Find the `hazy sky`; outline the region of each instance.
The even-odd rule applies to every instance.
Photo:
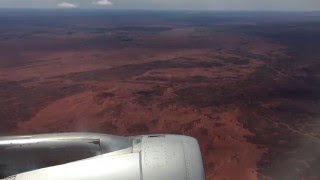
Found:
[[[7,8],[5,7],[14,8],[65,8],[101,8],[124,9],[172,9],[211,10],[280,10],[299,11],[320,10],[320,0],[0,0],[0,8]]]

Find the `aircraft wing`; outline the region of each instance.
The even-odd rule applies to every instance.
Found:
[[[75,153],[77,148],[82,154],[84,149],[96,155],[91,157],[74,161],[59,165],[34,170],[15,175],[4,180],[69,180],[73,179],[80,180],[204,180],[205,177],[201,155],[197,140],[191,137],[175,135],[150,135],[131,137],[122,137],[109,135],[80,133],[66,134],[41,135],[26,137],[8,137],[0,139],[0,150],[10,152],[15,151],[21,154],[25,149],[28,154],[39,151],[40,158],[47,148],[48,152],[51,150],[58,148],[60,153],[59,159],[71,153],[67,153],[69,147],[71,152]],[[58,157],[48,154],[49,157]],[[6,159],[11,159],[7,156]]]

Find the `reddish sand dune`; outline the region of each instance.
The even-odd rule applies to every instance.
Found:
[[[71,96],[57,101],[51,104],[39,112],[31,120],[19,124],[15,133],[21,134],[28,133],[68,132],[71,131],[89,131],[125,135],[132,135],[154,133],[173,133],[190,135],[199,138],[204,156],[204,160],[207,166],[207,175],[208,179],[238,179],[240,176],[243,179],[257,179],[256,163],[260,158],[264,150],[260,149],[246,141],[244,136],[251,134],[240,125],[237,120],[238,110],[224,111],[217,111],[211,108],[201,110],[201,111],[169,102],[175,99],[175,95],[168,89],[164,89],[156,95],[146,100],[141,97],[145,93],[152,92],[152,89],[146,85],[122,84],[117,85],[111,85],[103,91],[95,92],[87,92]],[[167,105],[163,104],[167,101]]]
[[[5,135],[81,131],[128,135],[164,133],[183,134],[196,137],[200,143],[208,180],[294,179],[320,179],[319,109],[320,89],[319,73],[320,41],[318,16],[286,13],[275,14],[261,13],[230,13],[167,12],[163,13],[145,12],[109,12],[93,13],[88,11],[80,15],[55,14],[40,12],[33,14],[12,16],[13,21],[7,21],[8,17],[0,13],[0,23],[5,21],[0,33],[0,133]],[[0,162],[0,179],[2,168],[6,166]]]

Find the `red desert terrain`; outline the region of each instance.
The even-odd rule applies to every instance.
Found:
[[[23,12],[17,13],[13,10],[8,13],[0,13],[0,23],[5,25],[0,31],[0,134],[8,135],[66,132],[95,132],[127,136],[132,135],[166,133],[190,135],[197,138],[200,143],[208,180],[303,179],[318,179],[320,164],[320,139],[319,118],[320,76],[319,65],[320,16],[311,16],[307,14],[281,14],[281,18],[275,20],[273,14],[242,14],[171,12],[167,14],[159,12],[107,12],[61,13],[58,18],[53,17],[53,12]],[[6,167],[0,163],[0,169]]]

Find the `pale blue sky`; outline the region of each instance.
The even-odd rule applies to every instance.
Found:
[[[274,10],[297,11],[305,11],[320,10],[320,0],[0,0],[0,8],[57,8],[55,7],[64,8],[100,8],[123,9],[176,9],[205,10]]]

